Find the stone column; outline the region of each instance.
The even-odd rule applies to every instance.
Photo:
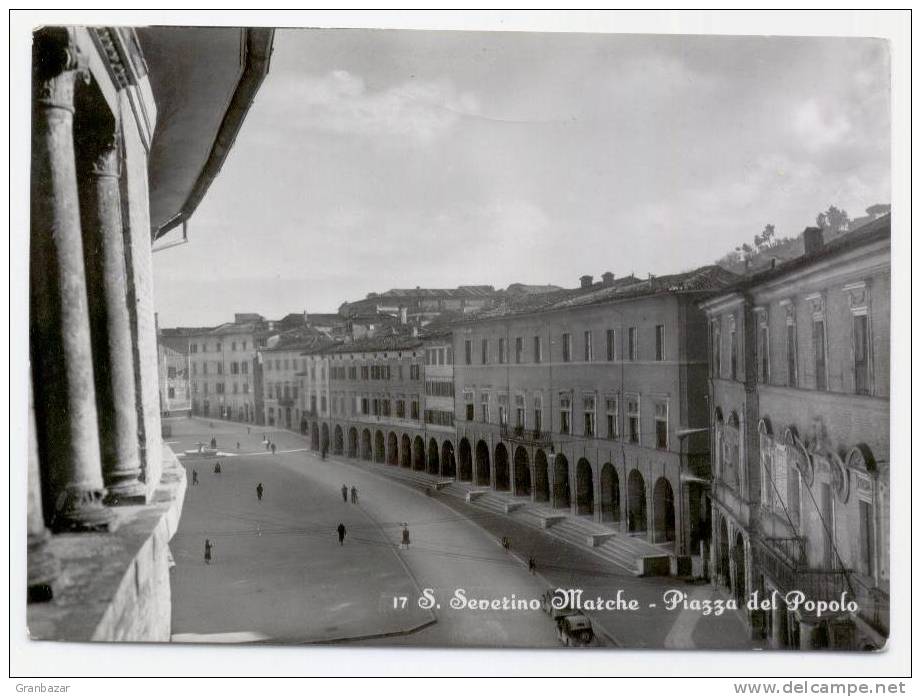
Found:
[[[50,535],[44,520],[41,491],[41,480],[35,431],[34,412],[32,396],[32,388],[30,382],[29,391],[28,455],[27,541],[27,578],[28,602],[41,602],[51,600],[53,596],[53,584],[58,572],[58,563],[49,550],[47,545]]]
[[[90,333],[73,140],[74,90],[76,79],[85,75],[67,29],[53,28],[35,32],[33,47],[33,120],[31,188],[30,337],[36,404],[37,431],[41,439],[41,463],[48,483],[44,499],[53,506],[53,525],[56,529],[85,530],[108,529],[114,516],[103,504],[104,491],[101,471]]]
[[[87,169],[84,179],[84,225],[83,234],[88,292],[93,301],[90,307],[95,373],[95,382],[103,472],[107,493],[106,504],[144,503],[146,490],[141,480],[132,331],[127,302],[126,266],[119,181],[119,153],[114,120],[101,127],[106,131],[88,140]]]

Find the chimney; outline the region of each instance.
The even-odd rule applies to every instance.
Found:
[[[593,275],[584,275],[580,277],[580,286],[582,289],[591,288],[593,281]]]
[[[609,287],[613,285],[615,277],[613,273],[608,271],[602,274],[602,287]]]
[[[806,227],[803,233],[803,237],[805,250],[805,255],[809,256],[816,253],[821,250],[824,245],[823,232],[821,228],[815,227]]]

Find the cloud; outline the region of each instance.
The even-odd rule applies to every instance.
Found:
[[[840,111],[824,106],[816,99],[810,99],[795,108],[792,119],[793,129],[807,150],[816,151],[841,145],[852,133],[852,124],[846,115]]]
[[[362,77],[345,70],[334,70],[324,75],[291,75],[272,85],[269,99],[284,109],[293,125],[306,129],[371,137],[382,136],[398,136],[427,144],[445,134],[465,115],[478,113],[480,104],[474,94],[457,90],[449,80],[411,80],[382,89],[370,89]]]

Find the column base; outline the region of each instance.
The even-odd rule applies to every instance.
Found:
[[[102,502],[108,506],[131,505],[146,504],[147,496],[146,486],[135,477],[129,479],[120,481],[106,486],[106,494]]]
[[[54,528],[56,532],[106,532],[114,530],[117,524],[115,517],[112,511],[104,506],[105,489],[79,489],[75,487],[69,487],[63,496],[63,503],[57,510],[54,521]]]

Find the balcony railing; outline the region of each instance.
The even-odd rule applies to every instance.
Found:
[[[551,434],[547,431],[527,429],[522,426],[510,426],[507,424],[500,425],[500,434],[503,439],[515,442],[532,445],[537,445],[546,447],[552,444]]]
[[[753,550],[757,556],[761,567],[784,592],[802,591],[809,600],[830,600],[839,598],[842,593],[847,592],[853,599],[854,593],[849,570],[839,568],[809,569],[805,554],[805,541],[799,537],[791,538],[759,538]]]

